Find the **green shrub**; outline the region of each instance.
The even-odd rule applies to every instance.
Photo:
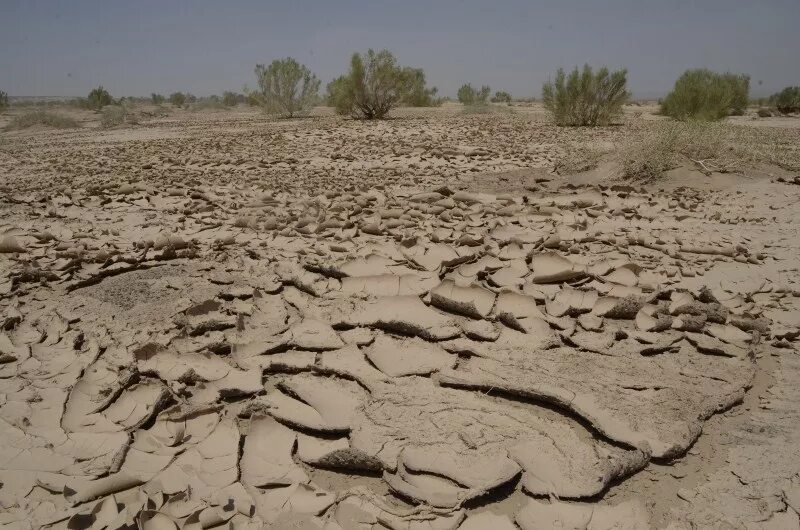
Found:
[[[156,105],[161,105],[165,102],[165,98],[163,95],[155,93],[151,93],[151,102]]]
[[[289,117],[305,112],[316,102],[320,84],[319,80],[306,66],[298,63],[293,57],[279,60],[275,60],[268,66],[258,64],[255,69],[262,104],[268,112],[282,116]]]
[[[263,106],[263,101],[260,94],[258,92],[250,91],[246,93],[245,99],[247,104],[252,107],[259,107]]]
[[[343,75],[335,78],[327,84],[326,88],[325,103],[327,106],[336,108],[337,112],[340,111],[336,103],[344,103],[344,96],[349,84],[349,80],[347,76]],[[348,112],[340,112],[340,114],[345,114]]]
[[[70,117],[55,113],[49,112],[42,110],[38,110],[22,114],[14,117],[10,124],[6,125],[6,130],[24,129],[38,125],[42,125],[60,129],[73,128],[79,127],[77,121]]]
[[[8,97],[7,93],[1,90],[0,91],[0,111],[5,110],[9,105]]]
[[[708,121],[718,120],[730,115],[742,115],[747,106],[749,90],[749,76],[742,74],[720,74],[707,69],[686,70],[676,81],[673,89],[662,102],[661,113],[679,120],[685,120],[690,119]]]
[[[437,96],[439,90],[435,87],[428,88],[426,85],[426,77],[423,69],[419,68],[404,67],[401,72],[404,77],[403,82],[405,86],[403,95],[400,101],[401,105],[413,107],[428,107],[441,105],[442,99]]]
[[[222,104],[228,107],[233,107],[237,105],[243,98],[240,94],[228,91],[224,91],[222,98]]]
[[[555,80],[544,84],[542,94],[544,106],[552,114],[556,124],[564,126],[585,126],[608,125],[616,118],[622,115],[622,107],[631,97],[626,88],[627,69],[611,72],[604,66],[596,72],[587,64],[582,71],[576,68],[567,76],[562,68],[557,71]]]
[[[772,112],[768,109],[765,108],[761,108],[757,110],[757,115],[762,118],[772,117]]]
[[[355,52],[351,59],[350,72],[333,80],[328,86],[328,104],[334,106],[337,113],[361,119],[382,119],[396,106],[404,101],[427,99],[426,94],[432,98],[434,93],[424,88],[424,75],[421,70],[400,67],[395,58],[388,50],[375,51],[371,49],[364,55]]]
[[[89,93],[87,100],[90,108],[98,110],[107,105],[111,105],[114,101],[108,91],[101,86],[98,86]]]
[[[491,99],[492,103],[505,103],[510,104],[512,100],[511,94],[507,92],[503,91],[497,91]]]
[[[185,94],[181,92],[174,92],[169,97],[169,101],[172,105],[177,107],[181,107],[185,104],[187,99]]]
[[[484,105],[488,102],[488,98],[490,94],[490,87],[485,85],[479,90],[475,89],[468,83],[461,86],[457,94],[459,102],[466,106],[479,105]]]
[[[781,113],[786,114],[800,112],[800,86],[791,86],[785,88],[780,92],[773,95],[769,98],[770,103]]]

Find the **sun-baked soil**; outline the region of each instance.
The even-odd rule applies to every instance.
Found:
[[[558,170],[579,144],[611,150],[624,136],[642,131],[640,111],[629,107],[625,124],[607,128],[557,128],[532,107],[472,115],[446,108],[398,112],[398,119],[372,123],[344,120],[319,111],[309,119],[271,120],[251,110],[151,114],[137,126],[101,130],[87,113],[81,129],[0,132],[0,525],[10,528],[147,528],[462,529],[800,528],[800,309],[798,179],[789,170],[763,165],[724,176],[682,167],[645,186],[616,179],[611,157],[594,170],[573,176]],[[798,131],[781,123],[779,135]]]

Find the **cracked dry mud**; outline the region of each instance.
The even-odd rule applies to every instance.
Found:
[[[172,122],[141,129],[139,141],[89,131],[12,137],[3,147],[5,182],[0,202],[0,525],[5,528],[128,528],[481,529],[800,528],[800,423],[798,415],[798,231],[796,186],[745,179],[701,191],[687,187],[641,188],[618,184],[571,184],[562,177],[540,178],[561,131],[514,117],[440,117],[375,124],[325,121],[268,123],[239,116],[208,123]],[[526,186],[492,191],[478,175],[531,167]],[[258,146],[278,147],[254,158]]]

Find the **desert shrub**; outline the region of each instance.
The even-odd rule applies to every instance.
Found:
[[[252,107],[259,107],[263,106],[263,101],[259,93],[254,91],[246,92],[245,100],[247,104]]]
[[[765,108],[761,108],[757,110],[757,115],[762,118],[772,117],[772,112],[768,109]]]
[[[460,87],[457,94],[459,102],[466,106],[480,105],[484,105],[488,102],[488,98],[490,94],[490,87],[485,85],[479,90],[474,89],[468,82]]]
[[[124,101],[119,104],[106,106],[102,110],[101,127],[108,128],[125,124],[132,125],[138,124],[139,122],[132,103]]]
[[[769,99],[770,103],[781,113],[786,114],[800,112],[800,86],[791,86],[785,88],[781,91],[773,95]]]
[[[255,71],[260,91],[260,97],[262,104],[267,111],[282,116],[290,117],[309,110],[316,101],[320,83],[319,79],[304,65],[291,58],[285,59],[275,60],[268,66],[260,64],[256,66]]]
[[[60,129],[73,128],[79,127],[77,121],[70,117],[60,114],[49,112],[41,110],[34,111],[19,115],[14,117],[10,124],[6,125],[6,130],[11,130],[24,129],[38,125],[42,125]]]
[[[185,94],[181,92],[174,92],[169,97],[169,101],[172,105],[177,107],[181,107],[185,104],[187,99]]]
[[[157,93],[151,93],[151,102],[156,105],[161,105],[164,103],[165,99],[166,98],[162,95]]]
[[[503,91],[497,91],[491,99],[492,103],[505,103],[510,104],[512,100],[511,94],[507,92]]]
[[[576,67],[568,76],[562,68],[557,71],[555,80],[544,84],[542,92],[542,97],[545,108],[552,114],[556,124],[564,126],[585,126],[608,125],[616,118],[622,115],[622,107],[631,97],[626,88],[627,78],[627,69],[611,72],[604,66],[595,73],[587,63],[581,71]]]
[[[326,85],[325,105],[336,108],[338,113],[337,103],[344,103],[344,95],[348,88],[349,80],[347,76],[343,75],[335,78]],[[340,112],[340,114],[345,114],[348,112]]]
[[[7,93],[4,91],[0,90],[0,111],[4,110],[9,106],[9,102]]]
[[[676,81],[672,91],[664,99],[661,105],[661,113],[679,120],[686,120],[690,119],[708,121],[713,121],[721,119],[729,115],[742,115],[748,103],[749,85],[749,76],[742,74],[720,74],[707,69],[686,70]]]
[[[371,49],[364,55],[355,52],[351,58],[350,72],[333,80],[328,86],[328,103],[336,108],[337,113],[361,119],[382,119],[396,106],[404,100],[425,97],[423,88],[423,94],[410,95],[413,91],[421,89],[420,80],[424,81],[424,75],[420,76],[421,70],[400,67],[395,58],[388,50],[375,51]],[[432,98],[434,93],[429,94]]]
[[[709,174],[713,171],[724,172],[732,171],[744,161],[745,156],[741,150],[732,148],[738,143],[732,140],[733,129],[729,126],[721,123],[711,123],[693,120],[684,122],[661,121],[642,131],[636,131],[624,140],[619,150],[620,163],[623,176],[630,179],[648,181],[656,179],[664,172],[679,166],[682,161],[689,162],[702,172]]]
[[[749,103],[749,87],[750,79],[749,75],[743,74],[737,74],[727,73],[722,75],[725,81],[731,88],[732,94],[732,98],[730,110],[731,115],[743,115]]]
[[[677,159],[678,131],[674,124],[666,123],[661,123],[652,130],[644,133],[639,136],[639,132],[626,138],[621,145],[619,155],[622,176],[631,180],[653,181],[666,171],[677,167]]]
[[[228,91],[224,91],[222,98],[222,102],[225,106],[230,107],[236,106],[239,102],[243,100],[243,97],[239,94]]]
[[[92,90],[86,98],[90,108],[98,110],[107,105],[111,105],[114,101],[108,91],[101,86],[99,86]]]
[[[442,104],[442,99],[437,96],[439,90],[435,87],[426,87],[426,77],[423,69],[419,68],[404,67],[401,72],[404,77],[403,82],[405,85],[404,93],[400,101],[401,105],[413,107],[424,107],[437,106]]]

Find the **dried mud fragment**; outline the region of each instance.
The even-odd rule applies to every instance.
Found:
[[[457,358],[435,343],[430,343],[416,337],[403,339],[398,339],[388,335],[380,334],[371,345],[364,350],[366,356],[379,370],[392,377],[400,377],[410,375],[426,375],[445,368],[451,368],[455,365]]]
[[[4,236],[0,241],[0,254],[7,253],[9,254],[14,253],[24,253],[25,249],[14,236]]]
[[[645,304],[644,300],[635,296],[629,296],[622,298],[609,296],[598,299],[594,306],[592,313],[605,318],[618,319],[634,319]]]
[[[381,461],[386,470],[399,472],[395,483],[407,496],[428,502],[435,498],[442,503],[478,495],[473,489],[483,491],[512,479],[516,466],[507,460],[509,453],[525,439],[530,448],[524,450],[531,457],[522,461],[531,465],[530,472],[536,475],[538,465],[549,460],[558,461],[558,470],[566,476],[562,482],[554,483],[555,494],[561,494],[562,484],[591,484],[592,490],[598,487],[596,474],[587,470],[601,468],[607,458],[591,439],[582,436],[582,427],[567,420],[545,419],[531,411],[473,393],[437,387],[425,379],[411,377],[373,391],[372,397],[356,413],[351,438],[352,447]],[[613,479],[617,473],[640,468],[647,460],[640,451],[619,450],[614,459],[628,462],[606,470],[605,478]],[[405,490],[403,483],[410,484],[407,469],[445,477],[455,484],[438,491],[434,478]],[[411,459],[405,464],[407,451]]]
[[[270,417],[261,416],[251,418],[249,430],[245,438],[241,460],[239,464],[241,471],[241,482],[247,486],[262,487],[278,485],[289,485],[308,482],[309,478],[301,466],[295,463],[292,457],[296,441],[296,434]]]
[[[358,303],[352,312],[347,312],[335,319],[334,325],[359,326],[368,326],[375,327],[409,335],[416,335],[428,340],[445,340],[458,335],[461,331],[455,326],[456,322],[451,318],[439,313],[427,306],[417,296],[396,296],[392,297],[384,297]]]
[[[354,410],[364,398],[364,392],[354,382],[304,375],[297,375],[286,379],[277,385],[287,393],[274,391],[265,398],[270,407],[269,411],[272,416],[288,424],[319,432],[336,433],[347,433],[350,429]]]
[[[313,485],[304,483],[295,483],[286,486],[263,489],[252,487],[247,488],[255,503],[256,513],[265,523],[270,524],[275,528],[292,528],[298,516],[305,515],[319,515],[326,511],[335,502],[336,494],[322,490]]]
[[[467,287],[458,286],[451,280],[445,280],[430,291],[431,303],[435,306],[445,310],[475,318],[483,319],[487,317],[491,311],[495,301],[495,294],[485,288],[475,285]]]
[[[638,499],[623,502],[615,505],[585,504],[575,504],[556,501],[548,503],[530,499],[527,504],[516,516],[516,521],[522,530],[538,530],[546,528],[560,528],[572,530],[645,530],[651,528],[649,522],[650,516],[643,502]]]
[[[440,514],[429,512],[420,513],[391,505],[387,502],[378,502],[372,499],[372,494],[362,496],[350,496],[338,503],[335,512],[334,517],[342,529],[369,530],[385,527],[391,530],[456,530],[464,519],[465,515],[465,510],[458,510]]]
[[[485,530],[489,529],[496,530],[517,530],[517,527],[508,516],[495,514],[490,511],[483,512],[469,515],[463,523],[458,528],[458,530]]]
[[[558,283],[577,279],[586,275],[584,267],[569,260],[554,252],[548,252],[534,255],[531,259],[530,267],[533,272],[529,279],[534,283]]]
[[[348,438],[344,437],[332,439],[313,436],[299,433],[298,438],[297,458],[307,464],[319,467],[344,470],[365,471],[378,471],[381,467],[380,462],[373,458],[351,448]]]
[[[391,378],[377,369],[367,361],[363,352],[357,346],[351,345],[338,350],[326,352],[319,355],[319,359],[315,366],[315,370],[324,373],[331,373],[349,379],[353,379],[366,388],[371,388],[376,384]]]
[[[442,384],[467,388],[494,389],[554,404],[580,416],[611,440],[648,451],[660,458],[677,456],[683,453],[699,435],[703,419],[740,401],[754,374],[753,362],[743,359],[722,363],[712,357],[681,352],[666,356],[644,357],[632,349],[621,349],[613,355],[603,355],[566,348],[539,350],[534,356],[523,350],[501,350],[460,362],[455,370],[442,370],[436,377]],[[709,392],[706,377],[714,377],[713,391]],[[651,359],[659,358],[655,367]]]

